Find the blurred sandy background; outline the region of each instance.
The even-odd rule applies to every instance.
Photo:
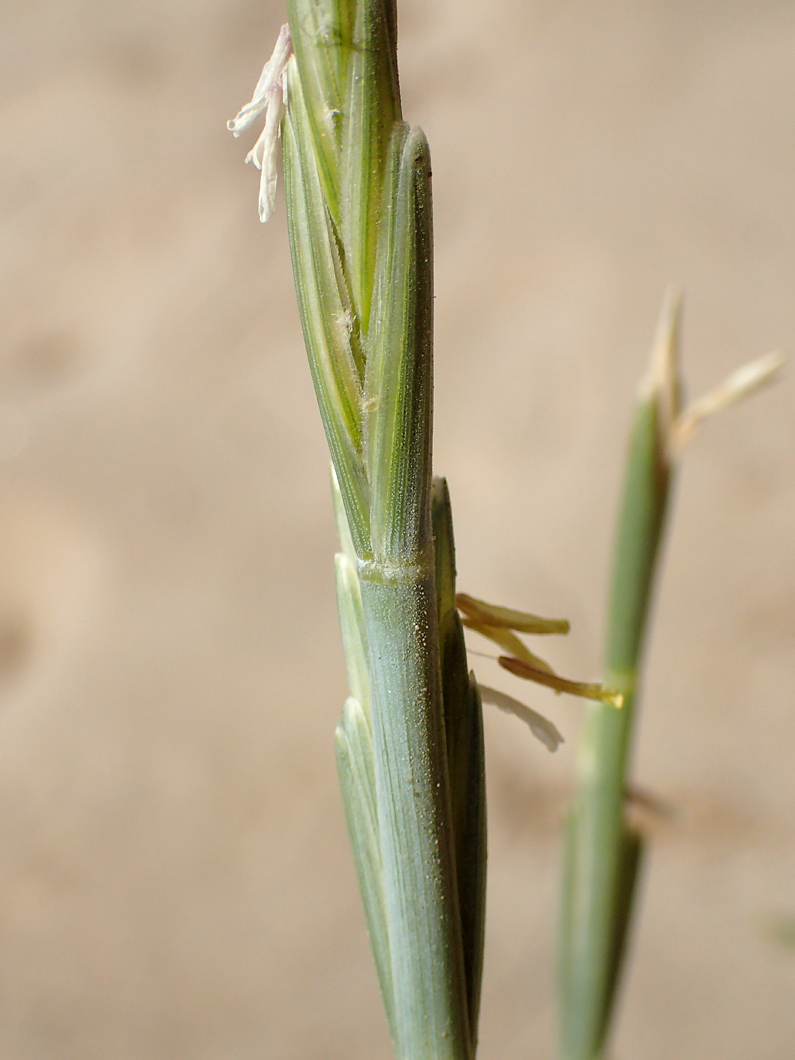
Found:
[[[283,204],[265,229],[256,220],[256,177],[224,124],[248,97],[285,14],[281,2],[244,0],[3,0],[0,46],[0,315],[0,1055],[6,1060],[386,1060],[390,1055],[354,881],[334,772],[332,733],[345,693],[332,584],[333,535],[324,448],[294,307]],[[699,394],[749,357],[795,344],[795,9],[790,2],[400,0],[401,62],[405,115],[428,132],[434,156],[437,245],[437,469],[448,475],[455,502],[461,588],[499,602],[570,617],[574,632],[553,657],[572,677],[598,675],[609,550],[627,423],[667,281],[686,288],[685,351],[690,394]],[[639,780],[676,806],[678,819],[657,829],[614,1052],[618,1060],[790,1060],[795,1052],[795,954],[770,939],[768,918],[795,913],[794,683],[795,391],[787,380],[709,426],[687,454],[650,659],[637,762]],[[481,1056],[486,1060],[554,1057],[553,943],[561,818],[569,795],[580,706],[524,687],[479,658],[479,675],[554,715],[568,741],[552,758],[511,717],[487,715],[491,872]]]

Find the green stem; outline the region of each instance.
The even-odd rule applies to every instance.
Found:
[[[359,577],[368,642],[377,810],[383,869],[384,897],[389,934],[398,1060],[468,1060],[472,1055],[467,1017],[466,990],[456,884],[440,677],[433,558],[430,553],[428,565],[387,568],[370,563],[359,564]]]
[[[582,731],[578,761],[579,785],[569,824],[564,870],[560,979],[562,1060],[592,1060],[602,1056],[617,991],[628,934],[642,849],[641,838],[627,827],[624,815],[625,790],[641,654],[669,493],[670,466],[666,449],[665,408],[659,393],[645,394],[639,405],[633,433],[617,535],[608,629],[605,683],[625,695],[623,710],[603,704],[589,704]]]

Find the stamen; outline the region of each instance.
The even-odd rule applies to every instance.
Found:
[[[503,711],[513,714],[528,725],[533,733],[551,752],[555,752],[560,745],[565,740],[553,723],[546,718],[512,697],[492,688],[478,683],[482,701],[492,705]]]

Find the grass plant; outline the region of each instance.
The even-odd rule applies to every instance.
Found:
[[[474,1055],[480,991],[485,899],[485,809],[481,707],[476,683],[467,670],[462,628],[455,607],[454,552],[449,498],[444,481],[432,482],[432,323],[433,289],[430,157],[425,136],[402,120],[397,72],[396,13],[393,0],[289,0],[289,20],[248,106],[229,126],[240,133],[254,114],[265,112],[265,128],[249,158],[262,169],[260,214],[265,220],[273,209],[275,140],[282,129],[289,234],[300,314],[311,371],[332,459],[336,512],[342,548],[337,558],[337,585],[350,692],[337,732],[337,761],[352,845],[387,1018],[398,1060],[470,1060]]]
[[[779,363],[771,360],[746,371],[704,402],[682,413],[675,359],[678,305],[671,301],[663,318],[652,371],[638,403],[619,525],[604,684],[566,680],[529,649],[518,634],[566,634],[569,625],[457,595],[451,504],[446,481],[432,478],[433,251],[430,153],[423,133],[403,122],[397,69],[397,20],[394,0],[287,0],[288,18],[250,101],[228,125],[237,136],[261,118],[265,125],[248,157],[261,171],[259,213],[267,221],[275,206],[278,140],[282,142],[290,246],[301,324],[332,465],[332,491],[341,547],[336,559],[336,583],[349,690],[336,736],[338,770],[352,849],[387,1020],[398,1060],[473,1060],[476,1050],[484,940],[486,817],[481,690],[467,666],[464,625],[487,637],[501,649],[500,665],[518,676],[589,699],[579,753],[579,790],[570,820],[564,877],[560,980],[562,1060],[594,1060],[602,1056],[625,947],[643,840],[626,825],[624,810],[630,740],[636,705],[639,666],[676,450],[705,415],[766,379]],[[552,723],[502,693],[483,688],[483,698],[519,713],[551,750],[561,741]]]
[[[668,516],[680,452],[706,417],[742,398],[774,377],[783,362],[780,354],[771,354],[744,367],[713,392],[683,410],[679,363],[681,298],[669,291],[664,304],[653,348],[649,373],[641,386],[630,436],[615,537],[612,582],[606,623],[605,682],[623,697],[623,710],[615,711],[598,702],[588,704],[582,726],[577,764],[578,789],[567,825],[562,883],[559,950],[560,1060],[596,1060],[604,1056],[626,953],[644,847],[642,832],[630,823],[626,811],[633,789],[630,773],[630,751],[639,698],[643,649],[649,625],[665,527]]]

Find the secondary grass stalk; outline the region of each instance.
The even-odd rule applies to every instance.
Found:
[[[579,786],[568,824],[565,853],[560,955],[561,1060],[595,1060],[602,1055],[614,1003],[628,934],[642,851],[642,838],[627,825],[624,812],[630,747],[638,689],[640,663],[671,486],[670,436],[672,424],[678,410],[678,382],[673,374],[678,338],[678,306],[671,306],[662,318],[652,376],[639,397],[631,437],[616,535],[604,678],[606,684],[624,695],[624,707],[618,711],[603,703],[588,704],[581,734],[578,761]]]
[[[605,659],[605,683],[623,694],[624,709],[615,712],[602,704],[589,705],[582,729],[578,761],[579,785],[566,836],[560,956],[561,1060],[596,1060],[603,1057],[624,960],[643,850],[643,837],[629,825],[625,814],[632,735],[638,701],[642,655],[673,480],[682,448],[708,416],[737,402],[775,377],[784,359],[775,353],[751,362],[729,376],[720,386],[683,411],[678,370],[680,304],[670,294],[663,310],[648,377],[639,397],[631,438],[616,537]]]

